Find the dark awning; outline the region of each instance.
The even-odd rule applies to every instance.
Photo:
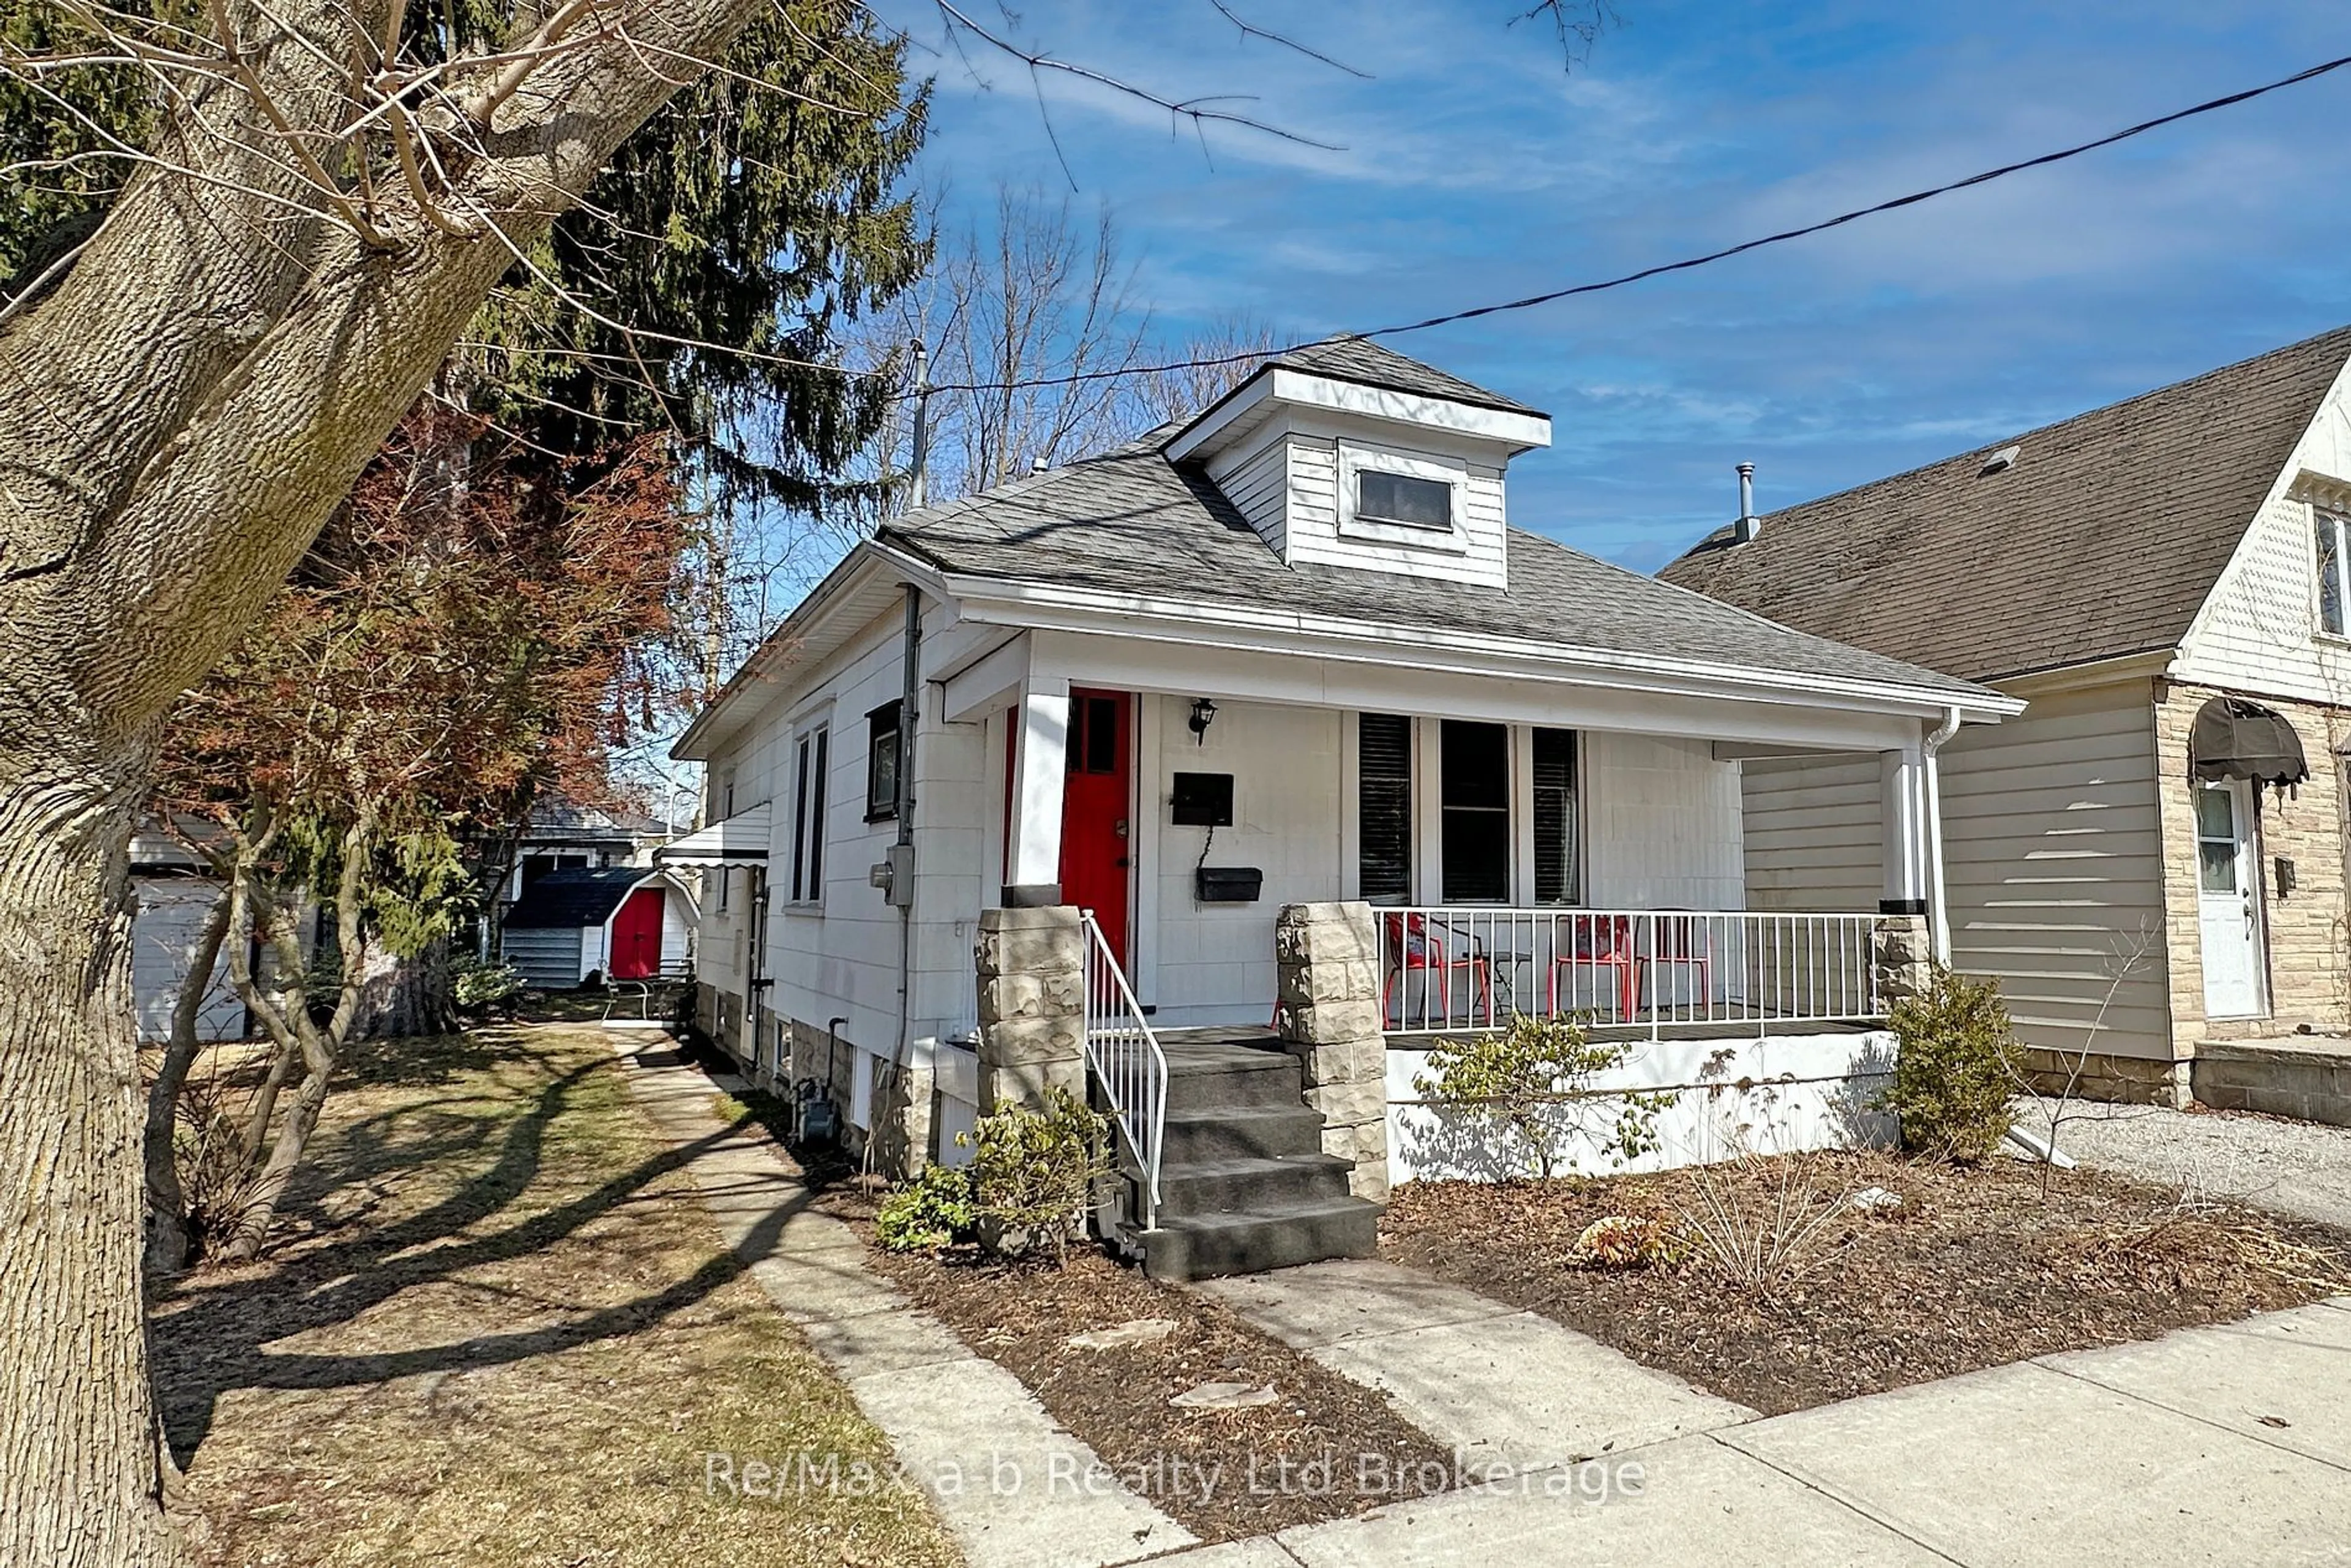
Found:
[[[2259,705],[2236,697],[2216,697],[2206,703],[2199,712],[2189,737],[2189,756],[2191,775],[2207,779],[2242,779],[2281,787],[2299,784],[2310,776],[2301,744],[2291,724],[2280,715]]]

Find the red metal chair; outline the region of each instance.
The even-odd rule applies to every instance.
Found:
[[[1641,995],[1649,965],[1696,970],[1698,977],[1698,1000],[1701,1007],[1708,1006],[1711,997],[1711,936],[1702,942],[1697,938],[1701,921],[1696,916],[1660,916],[1653,918],[1655,952],[1635,960],[1640,973],[1635,990],[1636,999]]]
[[[1392,912],[1384,916],[1387,968],[1383,989],[1383,1023],[1396,999],[1397,982],[1412,970],[1424,973],[1424,1019],[1426,1022],[1427,976],[1433,974],[1443,988],[1445,1018],[1449,1026],[1452,973],[1466,969],[1471,977],[1473,997],[1489,1029],[1494,1023],[1493,989],[1490,961],[1469,936],[1461,936],[1463,950],[1458,957],[1449,951],[1447,940],[1453,936],[1440,922],[1433,932],[1426,916]],[[1405,1020],[1398,1010],[1395,1027],[1402,1028]]]
[[[1548,983],[1548,1013],[1558,1016],[1559,977],[1562,969],[1587,967],[1616,970],[1615,986],[1619,1006],[1618,1020],[1628,1020],[1634,1016],[1640,982],[1640,961],[1634,952],[1632,921],[1627,915],[1591,916],[1572,915],[1561,916],[1554,925],[1554,955]],[[1559,943],[1556,933],[1562,923],[1570,929],[1571,941]]]

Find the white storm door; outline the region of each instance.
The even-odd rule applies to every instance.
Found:
[[[2206,1015],[2214,1018],[2257,1017],[2264,1011],[2259,875],[2250,786],[2242,779],[2198,781],[2194,784],[2200,935]]]

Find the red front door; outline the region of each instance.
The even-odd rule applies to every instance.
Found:
[[[657,974],[660,967],[664,892],[660,887],[647,887],[631,893],[613,919],[608,974],[614,980],[651,978]]]
[[[1129,694],[1072,689],[1067,752],[1060,877],[1065,902],[1092,910],[1113,951],[1126,963],[1131,853],[1131,699]]]

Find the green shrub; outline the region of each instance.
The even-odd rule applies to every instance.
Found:
[[[1570,1017],[1537,1018],[1514,1013],[1506,1030],[1458,1041],[1441,1038],[1429,1048],[1426,1071],[1414,1077],[1415,1090],[1436,1104],[1479,1112],[1511,1129],[1520,1142],[1533,1174],[1548,1180],[1555,1174],[1561,1141],[1573,1134],[1596,1144],[1614,1167],[1659,1147],[1655,1119],[1676,1097],[1670,1092],[1600,1093],[1590,1089],[1593,1078],[1625,1064],[1635,1050],[1629,1042],[1592,1042],[1583,1020]]]
[[[1095,1181],[1111,1171],[1108,1121],[1060,1089],[1048,1089],[1042,1111],[1013,1107],[979,1120],[971,1139],[977,1150],[971,1171],[982,1245],[1005,1256],[1025,1256],[1049,1247],[1058,1266],[1066,1263],[1069,1240],[1080,1231]]]
[[[1970,1164],[1993,1153],[2014,1123],[2013,1100],[2024,1082],[2023,1056],[1995,980],[1975,978],[1938,968],[1927,992],[1896,1003],[1889,1019],[1900,1043],[1892,1085],[1882,1096],[1881,1105],[1898,1119],[1903,1147],[1915,1153]]]
[[[977,1220],[972,1172],[967,1168],[952,1168],[935,1163],[928,1165],[914,1181],[894,1190],[881,1203],[876,1218],[876,1238],[885,1249],[900,1251],[935,1251],[968,1239]]]
[[[516,999],[527,987],[519,972],[506,964],[487,964],[469,956],[455,959],[451,965],[450,995],[452,1005],[465,1017],[478,1017]]]

